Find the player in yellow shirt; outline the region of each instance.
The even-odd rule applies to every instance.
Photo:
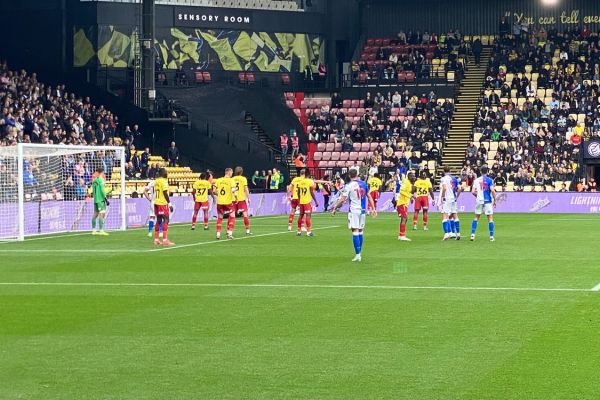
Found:
[[[193,190],[192,194],[195,201],[194,206],[194,210],[192,218],[192,225],[191,230],[195,230],[196,226],[197,216],[201,208],[203,210],[204,224],[204,230],[208,230],[209,208],[209,196],[213,198],[213,203],[215,203],[215,197],[212,191],[212,184],[207,179],[207,173],[200,173],[199,178],[193,185]]]
[[[293,222],[294,216],[299,205],[299,201],[298,192],[297,188],[300,181],[306,177],[296,176],[287,187],[288,194],[288,198],[290,203],[290,213],[288,217],[288,231],[291,231]]]
[[[380,190],[383,185],[383,183],[381,179],[375,176],[371,176],[368,180],[367,183],[369,188],[369,192],[373,200],[373,203],[376,210],[377,208],[377,203],[380,196]],[[368,202],[369,206],[370,208],[370,202],[369,204]]]
[[[409,204],[413,201],[413,194],[415,191],[414,185],[415,180],[415,176],[414,172],[410,171],[407,176],[401,183],[400,189],[396,196],[397,196],[396,201],[397,210],[398,214],[401,219],[400,224],[400,230],[398,240],[405,241],[410,241],[410,239],[406,237],[406,225],[408,218],[408,208]]]
[[[236,197],[234,205],[236,214],[242,213],[243,217],[244,224],[246,229],[246,235],[251,235],[250,229],[249,212],[248,207],[250,203],[250,195],[248,187],[248,183],[247,178],[243,176],[243,168],[239,166],[235,168],[233,180],[234,180],[236,187],[235,197]]]
[[[234,196],[236,189],[236,184],[232,177],[233,171],[231,168],[226,168],[224,177],[215,180],[214,185],[216,190],[217,200],[217,216],[216,231],[217,229],[216,239],[219,240],[221,235],[222,225],[224,216],[227,216],[227,239],[233,239],[233,231],[235,223]]]
[[[418,219],[420,210],[423,210],[423,215],[422,219],[423,223],[423,229],[428,230],[427,224],[428,222],[428,217],[429,195],[434,203],[434,199],[435,201],[432,185],[425,171],[421,171],[419,179],[417,179],[414,185],[416,194],[413,219],[413,230],[417,230]]]
[[[168,228],[170,212],[172,211],[172,207],[170,203],[168,176],[165,168],[160,168],[158,172],[158,178],[156,178],[154,186],[155,193],[154,206],[154,210],[157,220],[154,233],[154,245],[160,245],[171,246],[175,244],[168,240]],[[159,230],[162,225],[163,237],[162,244],[159,239]]]
[[[300,172],[300,177],[302,178],[298,183],[296,189],[298,197],[299,203],[300,215],[298,221],[298,226],[297,235],[300,236],[302,231],[303,221],[306,221],[306,226],[307,236],[311,237],[315,235],[311,231],[312,202],[314,199],[315,207],[319,207],[314,192],[315,184],[312,179],[306,177],[306,170],[302,169]]]

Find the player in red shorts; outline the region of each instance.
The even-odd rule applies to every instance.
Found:
[[[299,183],[304,179],[304,176],[298,176],[292,179],[290,184],[287,188],[289,197],[290,207],[290,212],[288,218],[288,231],[291,231],[295,213],[299,205],[299,201],[298,192],[297,188]]]
[[[315,184],[312,179],[306,177],[306,169],[301,169],[300,174],[301,180],[297,183],[297,188],[299,203],[300,216],[298,220],[298,228],[297,235],[300,236],[302,231],[303,221],[306,225],[307,236],[311,237],[314,236],[311,230],[312,200],[315,202],[315,207],[318,207],[314,192]]]
[[[435,201],[432,185],[425,171],[421,171],[420,176],[414,184],[416,195],[413,220],[413,230],[417,230],[418,217],[421,210],[423,211],[423,229],[428,230],[427,226],[428,220],[429,195],[434,203],[434,199]]]
[[[375,209],[376,211],[377,207],[377,203],[380,196],[380,188],[382,187],[383,183],[381,179],[375,176],[371,176],[368,180],[367,182],[369,189],[369,194],[371,195]],[[369,206],[370,208],[370,204],[369,202]]]
[[[200,173],[199,178],[193,185],[193,196],[195,201],[194,204],[194,210],[192,218],[192,225],[191,230],[195,230],[196,226],[197,216],[200,210],[203,210],[204,224],[204,230],[208,230],[209,210],[209,196],[213,197],[213,205],[215,202],[215,197],[212,191],[212,184],[207,179],[207,175],[204,173]]]
[[[244,224],[246,229],[246,235],[251,235],[250,227],[249,212],[248,207],[250,203],[250,195],[248,187],[248,183],[247,178],[243,176],[243,168],[239,166],[235,168],[233,180],[235,183],[236,188],[235,195],[235,211],[238,215],[240,212],[243,217]]]
[[[235,181],[232,178],[233,170],[230,168],[226,168],[224,177],[217,179],[214,184],[216,189],[217,201],[217,207],[216,238],[218,240],[220,239],[223,219],[227,215],[227,239],[233,239],[233,231],[235,223],[235,210],[233,202],[236,189]]]
[[[406,237],[406,225],[408,218],[408,210],[409,204],[413,201],[413,197],[414,189],[413,185],[415,181],[415,174],[411,171],[407,173],[407,178],[402,181],[400,186],[399,191],[396,195],[396,199],[397,211],[399,216],[401,220],[400,225],[398,240],[405,241],[410,241],[410,239]]]
[[[169,218],[171,209],[169,193],[169,186],[167,178],[167,172],[165,168],[161,168],[158,172],[158,177],[155,181],[154,188],[155,192],[154,209],[157,221],[155,226],[154,245],[160,245],[171,246],[175,244],[168,240],[168,230]],[[162,225],[163,233],[163,240],[161,244],[159,238],[159,230]]]

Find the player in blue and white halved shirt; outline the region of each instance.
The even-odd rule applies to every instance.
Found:
[[[440,193],[438,206],[442,213],[442,224],[444,232],[443,240],[447,240],[453,238],[460,240],[460,223],[457,211],[457,199],[462,190],[457,178],[451,175],[449,166],[444,166],[444,173],[445,173],[440,182]]]
[[[353,235],[353,243],[355,251],[355,256],[352,261],[359,262],[362,260],[361,255],[363,240],[363,234],[367,210],[370,209],[373,219],[377,215],[372,197],[369,193],[368,185],[358,177],[358,172],[352,168],[348,174],[351,180],[348,184],[345,185],[337,202],[332,211],[333,216],[336,212],[348,199],[349,203],[348,223]]]
[[[475,240],[475,234],[479,219],[482,213],[485,213],[488,219],[489,232],[490,236],[490,241],[494,241],[494,229],[493,210],[496,205],[496,191],[494,187],[493,180],[487,176],[488,169],[485,165],[481,169],[482,175],[478,178],[475,181],[472,188],[472,193],[476,198],[476,204],[474,214],[474,218],[471,229],[471,241]]]

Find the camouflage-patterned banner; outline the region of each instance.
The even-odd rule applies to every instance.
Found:
[[[270,72],[302,72],[307,65],[315,66],[325,61],[325,47],[323,38],[319,35],[300,33],[272,33],[241,30],[178,28],[158,29],[154,47],[158,58],[165,69],[174,69],[181,67],[185,69]],[[132,65],[136,32],[119,30],[113,26],[97,26],[97,33],[95,28],[76,28],[74,32],[74,67],[94,65],[122,68]],[[97,35],[97,46],[93,43]]]

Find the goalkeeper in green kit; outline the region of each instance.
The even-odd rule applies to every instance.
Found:
[[[105,216],[109,202],[106,195],[110,193],[105,190],[105,177],[103,168],[99,167],[94,175],[95,177],[92,182],[92,194],[94,205],[94,211],[92,219],[92,235],[108,236],[108,233],[104,231]],[[96,228],[97,222],[99,230]]]

